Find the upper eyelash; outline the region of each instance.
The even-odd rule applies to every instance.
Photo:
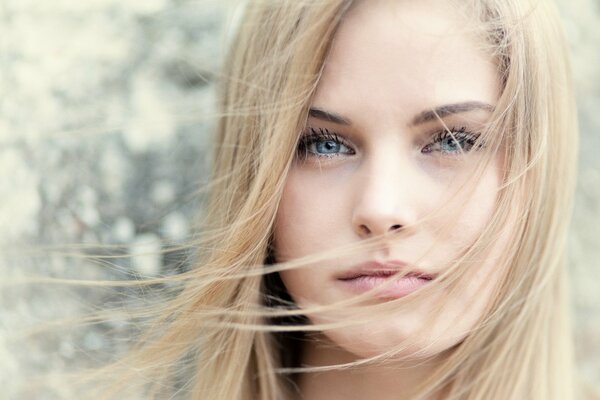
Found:
[[[331,140],[344,145],[345,146],[354,151],[351,145],[349,144],[341,137],[337,133],[329,131],[327,128],[319,128],[309,127],[308,130],[311,133],[302,135],[299,141],[298,148],[298,152],[301,153],[305,152],[306,148],[312,141],[316,139],[325,140]]]
[[[464,140],[471,146],[467,151],[471,151],[471,150],[477,143],[478,138],[480,137],[480,133],[472,132],[467,130],[463,125],[461,128],[453,127],[448,129],[444,129],[440,130],[433,134],[431,138],[429,143],[423,147],[421,151],[424,152],[424,150],[435,144],[440,142],[446,138],[451,137],[457,141]],[[483,143],[479,143],[475,149],[483,148]]]
[[[465,139],[473,141],[469,144],[475,145],[474,144],[481,134],[465,130],[467,129],[464,126],[459,128],[455,127],[448,129],[444,129],[434,133],[430,143],[436,143],[448,137],[453,137],[457,139]]]
[[[309,134],[303,134],[300,138],[298,146],[298,153],[303,153],[306,151],[306,147],[315,139],[326,140],[331,140],[339,143],[353,150],[351,146],[341,137],[336,133],[331,131],[326,128],[322,128],[308,127]],[[441,141],[448,137],[452,137],[458,140],[466,140],[470,145],[474,146],[481,134],[473,132],[467,130],[463,125],[462,127],[454,127],[447,129],[443,129],[438,131],[433,134],[428,144],[423,147],[425,148]]]
[[[309,138],[313,138],[317,137],[321,139],[326,139],[333,140],[337,141],[341,143],[345,143],[345,141],[334,132],[333,133],[326,128],[319,128],[309,127],[308,129],[311,133],[307,135],[306,133],[302,138],[303,139]]]

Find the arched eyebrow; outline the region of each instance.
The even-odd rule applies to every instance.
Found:
[[[338,124],[347,125],[352,125],[352,122],[348,119],[332,112],[326,111],[320,108],[311,107],[308,114],[312,117],[330,122],[333,122]]]
[[[424,111],[415,116],[411,123],[412,126],[418,125],[451,115],[463,113],[476,110],[483,110],[493,112],[494,106],[490,105],[490,104],[477,101],[470,101],[472,102],[467,102],[444,105],[435,108],[431,110]]]
[[[466,102],[443,105],[430,110],[426,110],[416,115],[413,119],[410,125],[413,126],[422,124],[451,115],[477,110],[483,110],[491,112],[494,110],[494,106],[487,103],[476,101],[469,101],[471,102]],[[309,110],[309,116],[326,121],[344,125],[352,125],[351,120],[338,114],[316,107],[311,107]]]

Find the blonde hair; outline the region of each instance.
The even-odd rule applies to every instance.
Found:
[[[277,264],[272,252],[272,230],[287,174],[295,155],[299,134],[305,125],[312,96],[317,86],[336,30],[353,2],[349,0],[249,1],[225,64],[219,99],[220,114],[216,132],[213,175],[194,268],[178,276],[159,280],[184,282],[185,286],[174,298],[153,311],[158,317],[127,358],[110,367],[110,372],[119,368],[122,385],[113,385],[104,395],[139,389],[132,382],[139,382],[144,396],[159,398],[180,395],[196,399],[249,399],[272,400],[294,397],[288,374],[297,363],[282,351],[289,333],[309,328],[276,277],[279,270],[301,267],[308,259]],[[571,208],[577,146],[576,115],[566,47],[555,8],[544,0],[473,0],[463,5],[477,18],[489,52],[496,58],[503,89],[489,128],[498,138],[490,151],[505,143],[506,171],[497,209],[478,245],[483,249],[499,236],[507,219],[514,220],[505,274],[482,323],[456,348],[422,387],[420,399],[446,386],[449,399],[572,399],[577,398],[565,274],[565,235]],[[328,258],[348,249],[336,249],[318,257]]]

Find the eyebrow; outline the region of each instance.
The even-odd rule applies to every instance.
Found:
[[[424,111],[417,115],[412,121],[411,125],[418,125],[451,115],[463,113],[476,110],[483,110],[492,112],[495,108],[491,104],[475,101],[470,101],[472,102],[467,102],[443,105],[430,110]]]
[[[340,124],[347,125],[351,125],[352,123],[350,120],[337,114],[315,107],[311,107],[308,114],[312,117],[323,120]]]
[[[414,117],[411,123],[411,126],[418,125],[451,115],[477,110],[493,111],[495,107],[487,103],[476,101],[470,101],[439,106],[431,110],[427,110],[420,113]],[[344,125],[350,125],[352,124],[351,120],[338,114],[315,107],[311,107],[309,110],[309,116],[319,119]]]

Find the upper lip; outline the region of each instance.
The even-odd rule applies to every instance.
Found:
[[[373,261],[368,261],[360,264],[341,274],[338,278],[340,280],[348,280],[357,278],[363,276],[390,276],[407,270],[406,276],[418,277],[424,279],[431,280],[435,278],[434,274],[425,273],[425,272],[413,269],[408,270],[408,267],[407,263],[397,260],[390,260],[385,262]]]

